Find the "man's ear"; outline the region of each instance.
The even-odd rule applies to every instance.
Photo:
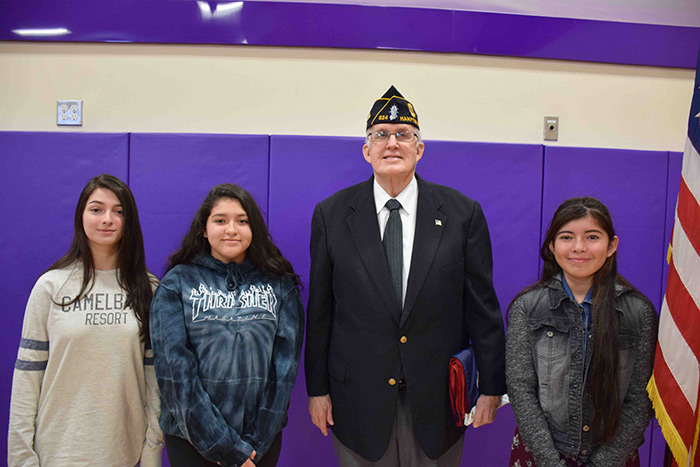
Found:
[[[366,161],[366,162],[371,164],[371,162],[370,149],[368,144],[364,144],[362,150],[364,158]]]
[[[417,162],[421,159],[424,152],[425,146],[423,142],[419,142],[417,148],[416,162]]]

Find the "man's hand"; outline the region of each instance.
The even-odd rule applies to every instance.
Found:
[[[472,425],[474,428],[491,423],[495,420],[501,397],[499,396],[490,396],[481,394],[477,400],[474,421]]]
[[[313,424],[320,429],[324,436],[328,436],[328,426],[334,425],[332,413],[332,404],[330,396],[329,394],[321,396],[314,396],[309,398],[309,410]]]

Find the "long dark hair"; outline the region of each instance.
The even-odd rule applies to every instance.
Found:
[[[123,232],[119,245],[117,265],[120,270],[117,277],[119,285],[126,291],[127,296],[124,307],[132,307],[139,322],[141,339],[149,343],[149,321],[148,317],[152,295],[151,282],[146,267],[142,232],[135,200],[132,193],[126,184],[118,178],[108,174],[102,174],[90,179],[79,196],[74,215],[74,237],[67,253],[50,266],[47,271],[66,267],[77,261],[83,265],[83,277],[80,292],[69,302],[61,304],[65,305],[75,303],[90,291],[94,283],[95,272],[93,257],[83,225],[83,216],[89,196],[97,189],[101,188],[111,191],[118,199],[123,209]]]
[[[593,429],[601,436],[603,444],[611,441],[618,429],[621,403],[619,396],[619,344],[618,339],[619,319],[615,306],[615,283],[635,289],[617,271],[616,251],[609,257],[593,277],[593,351],[589,374],[590,391],[594,412]],[[580,197],[564,201],[556,210],[540,250],[540,255],[544,263],[541,278],[534,284],[521,291],[516,298],[533,289],[544,286],[562,271],[549,247],[556,241],[556,236],[563,226],[572,221],[591,216],[612,242],[616,236],[609,210],[601,201],[591,197]]]
[[[233,199],[239,202],[247,215],[252,234],[252,240],[247,252],[247,256],[254,265],[263,272],[278,277],[285,276],[291,279],[297,287],[301,287],[300,277],[295,273],[291,264],[281,253],[279,249],[274,243],[265,223],[261,212],[253,197],[242,187],[229,183],[223,183],[212,188],[200,206],[193,219],[189,230],[182,242],[181,248],[168,259],[167,270],[171,269],[177,265],[187,263],[200,254],[204,253],[211,254],[211,247],[208,241],[203,235],[206,230],[206,223],[215,204],[221,199]]]

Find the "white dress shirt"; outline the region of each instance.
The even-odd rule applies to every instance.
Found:
[[[401,205],[400,213],[402,222],[403,248],[402,305],[405,300],[411,261],[415,232],[418,195],[418,187],[415,175],[411,181],[402,192],[397,195],[395,199],[399,201]],[[388,200],[393,198],[378,184],[375,178],[373,185],[373,189],[380,235],[383,240],[384,231],[389,217],[390,210],[384,206]]]

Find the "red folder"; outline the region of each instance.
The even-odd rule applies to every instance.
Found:
[[[449,387],[452,419],[456,427],[464,427],[465,415],[469,413],[476,402],[479,395],[478,386],[478,373],[473,349],[470,346],[451,357],[449,363]]]

